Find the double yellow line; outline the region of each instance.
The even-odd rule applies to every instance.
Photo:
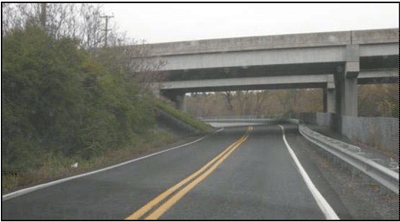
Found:
[[[141,218],[145,214],[149,212],[154,207],[162,202],[166,198],[176,191],[177,192],[153,211],[146,217],[143,219],[150,220],[156,220],[194,187],[208,176],[237,148],[245,141],[247,140],[248,136],[253,129],[253,126],[249,126],[246,131],[244,135],[238,140],[229,146],[221,153],[201,168],[194,173],[167,190],[152,200],[135,212],[129,216],[124,219],[127,220],[136,220]],[[179,189],[186,184],[185,188]],[[180,189],[179,191],[176,190]]]

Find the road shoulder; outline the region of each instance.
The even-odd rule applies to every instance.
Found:
[[[133,161],[137,159],[144,158],[150,155],[154,155],[160,152],[166,151],[170,149],[179,148],[200,140],[208,136],[217,132],[222,129],[216,129],[207,133],[200,133],[187,135],[186,137],[182,137],[171,143],[166,145],[147,149],[141,150],[140,152],[136,152],[131,155],[127,157],[98,166],[82,170],[77,169],[75,170],[72,169],[61,177],[57,177],[49,178],[32,183],[21,186],[16,187],[12,189],[2,193],[3,200],[8,199],[10,195],[12,196],[16,195],[19,196],[19,194],[12,194],[20,192],[24,194],[26,193],[23,190],[31,189],[36,190],[34,187],[46,186],[46,184],[59,183],[82,176],[89,175],[98,171],[102,171],[103,169],[110,168],[114,166],[123,164],[124,162]],[[41,189],[40,187],[36,189]]]
[[[320,152],[320,148],[307,140],[297,133],[293,129],[291,133],[286,134],[288,143],[292,145],[294,151],[305,169],[316,186],[335,210],[340,219],[349,220],[353,219],[358,220],[366,219],[371,220],[399,220],[399,202],[398,195],[392,194],[380,194],[379,187],[369,183],[359,176],[352,177],[348,171],[337,166]],[[289,125],[284,127],[290,127]]]

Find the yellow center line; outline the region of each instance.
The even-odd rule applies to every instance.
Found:
[[[240,138],[240,139],[236,141],[227,148],[224,151],[214,158],[200,169],[177,184],[155,198],[149,202],[141,208],[134,213],[124,219],[127,220],[136,220],[138,219],[167,197],[172,193],[174,192],[204,171],[211,165],[226,154],[228,155],[232,152],[228,152],[231,150],[236,149],[236,147],[240,145],[240,143],[244,142],[244,140],[253,128],[252,126],[249,126],[246,131],[245,135]],[[227,157],[223,158],[224,159]]]
[[[215,164],[211,167],[203,174],[197,178],[188,185],[181,190],[167,201],[163,204],[160,207],[147,217],[144,219],[149,220],[154,220],[158,219],[161,215],[171,207],[178,201],[187,193],[208,176],[228,157],[238,146],[246,140],[248,136],[246,136],[246,137],[242,139],[240,143],[238,143],[223,157]]]

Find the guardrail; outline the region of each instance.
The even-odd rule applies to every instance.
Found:
[[[285,122],[298,125],[299,132],[307,139],[320,147],[324,150],[336,160],[338,160],[350,167],[353,175],[358,172],[360,172],[372,179],[384,187],[398,195],[399,193],[399,173],[394,171],[363,156],[364,154],[359,147],[328,137],[314,131],[303,125],[302,121],[297,119],[281,118],[275,119],[252,119],[255,121],[265,120],[265,123],[275,124]],[[241,119],[249,121],[250,119]]]
[[[206,122],[258,122],[273,123],[288,122],[296,124],[300,123],[298,122],[300,121],[295,119],[279,118],[257,118],[249,117],[231,118],[227,118],[223,117],[219,118],[210,118],[206,117],[208,118],[197,118],[199,119]]]
[[[399,195],[399,174],[394,171],[360,155],[362,153],[359,147],[342,142],[325,136],[311,130],[305,126],[301,124],[299,120],[292,119],[287,121],[294,123],[299,124],[299,132],[307,139],[322,148],[327,152],[340,160],[353,168],[351,173],[355,173],[357,171],[363,173],[391,191]]]
[[[265,119],[247,118],[227,119],[223,118],[217,118],[213,119],[205,118],[200,120],[207,122],[227,122],[232,123],[249,122],[265,122],[265,123],[269,121],[269,119]]]
[[[210,120],[227,119],[274,119],[283,118],[283,116],[281,115],[265,115],[261,116],[251,115],[236,115],[238,116],[233,115],[231,116],[214,116],[198,117],[196,118],[204,120],[205,119]]]

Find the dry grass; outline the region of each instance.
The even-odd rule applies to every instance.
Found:
[[[40,162],[44,163],[43,166],[37,169],[31,169],[24,172],[20,172],[16,175],[6,174],[2,176],[2,192],[11,192],[26,187],[78,174],[121,162],[140,156],[142,154],[151,152],[156,148],[173,142],[173,138],[172,135],[165,133],[158,133],[154,132],[151,139],[139,139],[135,145],[118,149],[112,149],[107,151],[102,155],[86,160],[76,157],[56,156],[48,153],[41,156]],[[72,168],[71,164],[78,162],[78,168]]]
[[[359,147],[364,151],[371,152],[377,152],[386,156],[395,159],[393,160],[398,160],[399,158],[399,152],[395,152],[391,150],[386,149],[379,146],[371,146],[364,143],[355,139],[353,139],[352,141],[351,139],[351,144],[352,144]]]

